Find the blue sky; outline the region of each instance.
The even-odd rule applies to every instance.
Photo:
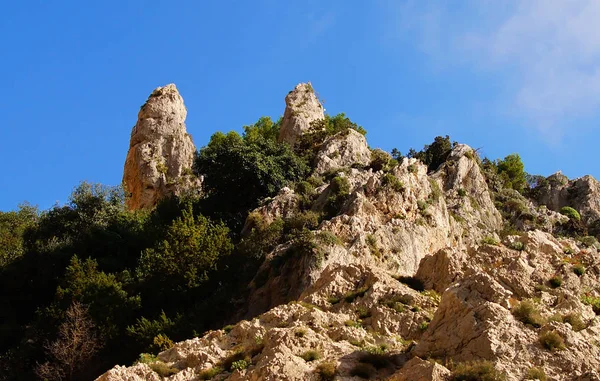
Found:
[[[140,107],[154,88],[176,82],[188,109],[187,127],[199,148],[206,143],[213,132],[237,130],[264,115],[279,117],[284,111],[284,97],[298,82],[311,81],[331,114],[342,112],[367,129],[370,146],[389,150],[396,147],[405,153],[411,147],[420,148],[442,134],[477,148],[492,159],[520,152],[528,172],[548,175],[560,169],[571,178],[589,174],[600,177],[598,139],[600,89],[600,2],[593,0],[564,0],[498,1],[494,0],[402,1],[305,0],[205,1],[23,1],[4,1],[0,7],[0,73],[3,89],[0,93],[0,158],[5,172],[0,177],[0,210],[10,210],[23,200],[47,209],[56,202],[65,203],[72,189],[82,180],[114,185],[120,183],[131,130]]]

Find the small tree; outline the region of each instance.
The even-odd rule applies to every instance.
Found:
[[[37,366],[36,373],[41,379],[50,380],[71,380],[76,378],[81,371],[85,369],[88,362],[97,352],[101,347],[101,343],[95,331],[95,326],[88,314],[87,308],[81,304],[75,301],[66,311],[66,317],[63,323],[59,327],[57,339],[50,343],[46,343],[45,347],[49,361]]]
[[[208,280],[208,276],[211,271],[215,270],[219,259],[231,253],[233,246],[228,235],[229,231],[222,223],[214,223],[201,215],[194,216],[191,208],[183,211],[183,216],[175,220],[168,229],[165,239],[154,248],[143,250],[137,271],[139,277],[148,282],[148,286],[162,292],[183,291],[196,287]]]
[[[498,166],[498,172],[504,182],[505,187],[511,188],[520,192],[522,192],[527,184],[526,174],[524,170],[524,165],[519,154],[512,154],[507,156],[502,160],[498,161],[497,168]]]

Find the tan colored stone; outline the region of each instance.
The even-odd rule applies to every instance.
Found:
[[[450,379],[451,373],[447,368],[437,363],[423,360],[417,357],[415,357],[407,362],[400,371],[396,372],[388,381],[446,381]]]
[[[285,98],[286,105],[279,135],[279,141],[294,145],[298,137],[310,130],[312,122],[320,119],[324,119],[324,109],[318,99],[310,82],[298,84]]]
[[[200,187],[200,180],[193,175],[191,169],[196,149],[190,135],[186,132],[185,121],[187,113],[183,100],[174,84],[170,84],[154,90],[138,114],[138,120],[132,131],[129,151],[124,166],[123,182],[127,193],[126,204],[130,210],[145,209],[151,209],[157,204],[159,200],[171,195],[179,195],[189,190],[198,192]]]

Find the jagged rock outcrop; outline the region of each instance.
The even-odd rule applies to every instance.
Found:
[[[371,152],[368,146],[365,136],[352,129],[336,134],[325,141],[322,148],[317,154],[315,162],[315,173],[320,175],[333,169],[342,168],[348,168],[354,166],[366,166],[370,163],[371,157]]]
[[[279,141],[294,145],[298,137],[310,129],[312,122],[320,119],[324,119],[324,109],[316,95],[310,82],[298,84],[285,98],[286,105],[279,135]]]
[[[546,178],[545,183],[540,185],[537,190],[537,200],[539,204],[542,204],[555,211],[559,211],[562,207],[569,206],[575,208],[581,215],[583,221],[588,224],[600,220],[600,182],[588,175],[570,181],[564,174],[558,172]]]
[[[362,168],[348,168],[341,170],[338,175],[347,179],[350,187],[350,194],[339,215],[322,222],[317,231],[334,235],[339,240],[339,244],[321,245],[319,256],[319,266],[315,265],[314,253],[290,255],[290,246],[280,247],[266,258],[249,293],[248,316],[253,316],[277,305],[294,299],[319,278],[324,268],[331,264],[357,264],[385,268],[390,272],[402,275],[415,275],[422,258],[444,248],[460,247],[469,242],[478,242],[485,236],[501,227],[501,218],[492,201],[487,188],[479,190],[475,187],[486,186],[485,181],[475,161],[464,155],[472,149],[463,145],[454,150],[450,162],[431,177],[427,175],[427,166],[415,159],[405,159],[388,172]],[[297,195],[287,190],[253,212],[259,214],[263,221],[272,221],[276,218],[283,217],[281,205],[291,205],[298,202]],[[331,185],[324,185],[316,189],[318,195],[312,209],[319,214],[329,198]],[[457,189],[465,189],[469,196],[464,198],[457,195]],[[289,258],[282,267],[272,264],[282,262],[282,258]],[[336,147],[340,140],[332,139],[328,143]],[[299,211],[287,209],[288,217]],[[327,144],[322,149],[327,151]]]
[[[441,365],[431,361],[426,361],[416,357],[414,357],[403,366],[402,369],[392,376],[388,381],[447,381],[451,378],[451,373],[448,369]]]
[[[470,231],[477,230],[477,226],[483,224],[486,231],[496,231],[502,227],[502,217],[495,207],[485,179],[475,158],[475,154],[471,147],[464,144],[458,144],[451,152],[445,163],[431,176],[435,179],[439,179],[445,193],[449,212],[453,218],[463,226],[465,230]],[[472,237],[476,239],[481,237]]]
[[[138,114],[138,120],[131,133],[130,146],[125,163],[123,181],[127,193],[126,204],[130,210],[153,208],[160,199],[172,195],[178,195],[187,190],[199,191],[200,185],[200,180],[194,176],[191,170],[196,149],[191,137],[186,130],[185,121],[187,113],[183,100],[174,83],[154,90]]]

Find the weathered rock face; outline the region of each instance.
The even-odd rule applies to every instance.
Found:
[[[539,189],[537,201],[542,204],[555,211],[559,211],[563,206],[569,206],[574,208],[579,211],[583,220],[588,224],[600,219],[600,182],[588,175],[574,180],[570,180],[559,171],[546,179],[547,183]]]
[[[417,357],[415,357],[406,363],[404,367],[390,378],[389,381],[446,381],[450,379],[452,373],[446,368],[438,363],[423,360]]]
[[[199,191],[200,185],[199,179],[194,176],[191,170],[196,149],[190,135],[186,132],[185,121],[187,113],[183,100],[174,84],[170,84],[154,90],[138,114],[138,120],[131,133],[130,147],[127,156],[124,169],[123,182],[127,191],[130,195],[126,200],[127,207],[132,210],[153,208],[160,199],[172,195],[178,195],[187,190]]]
[[[347,168],[356,165],[365,166],[369,164],[371,159],[371,152],[363,135],[351,129],[344,133],[340,133],[330,138],[324,142],[323,147],[318,153],[316,159],[316,164],[315,174],[322,174],[330,170],[338,168]]]
[[[296,142],[297,138],[310,129],[310,125],[314,120],[324,119],[324,109],[317,97],[312,86],[310,83],[300,83],[285,97],[286,106],[279,135],[279,141],[288,143],[292,145]]]

